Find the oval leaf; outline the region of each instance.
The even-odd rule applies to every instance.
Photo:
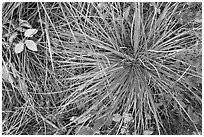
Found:
[[[31,29],[33,27],[25,20],[21,20],[20,22],[20,26],[26,28],[27,29]]]
[[[24,43],[23,42],[19,42],[15,47],[15,53],[17,53],[17,54],[22,52],[24,48]]]
[[[24,34],[25,37],[31,37],[39,31],[36,29],[27,29]]]
[[[37,45],[34,41],[30,40],[25,40],[25,45],[26,43],[27,48],[33,51],[39,51],[37,49]]]
[[[31,29],[32,27],[28,22],[24,22],[20,24],[20,26],[28,29]]]

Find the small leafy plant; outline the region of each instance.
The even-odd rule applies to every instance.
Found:
[[[38,30],[36,29],[29,29],[25,30],[24,34],[25,38],[17,44],[15,46],[15,53],[17,53],[17,54],[22,52],[24,48],[24,45],[26,45],[26,47],[32,51],[38,51],[37,48],[37,44],[32,40],[26,39],[32,37],[34,37],[32,36],[38,32]]]

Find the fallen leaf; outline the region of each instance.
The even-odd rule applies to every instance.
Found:
[[[123,15],[124,19],[127,20],[128,20],[129,10],[130,12],[130,7],[128,7],[124,10]]]
[[[165,104],[161,102],[159,103],[154,103],[156,108],[158,109],[159,107],[164,105]]]
[[[185,103],[182,102],[184,101],[178,100],[180,104],[183,108],[187,108],[186,107]]]
[[[2,68],[2,77],[6,82],[13,83],[14,82],[12,77],[9,73],[8,69],[6,65],[3,65]]]
[[[22,93],[26,94],[28,86],[27,88],[27,85],[23,79],[19,79],[19,85],[20,89],[22,92]]]
[[[121,134],[125,134],[126,133],[126,129],[125,128],[121,128]]]
[[[79,130],[79,128],[76,129],[75,132],[78,132],[76,133],[77,135],[93,135],[95,133],[93,131],[91,128],[85,127],[84,126]],[[79,130],[79,131],[78,130]]]
[[[72,116],[70,120],[71,121],[73,121],[78,118],[76,116]]]
[[[174,100],[173,104],[174,102],[173,111],[177,109],[178,108],[178,104],[175,100]]]
[[[185,98],[182,96],[178,96],[180,95],[176,96],[176,99],[179,103],[178,105],[184,108],[186,108],[186,106],[184,102],[182,100]],[[176,100],[175,102],[177,104]]]
[[[17,31],[24,32],[26,31],[26,29],[21,27],[22,26],[20,26],[16,28]]]
[[[11,34],[8,40],[9,41],[9,45],[12,45],[15,38],[16,38],[18,34],[19,33],[15,32]]]
[[[5,65],[3,65],[2,68],[2,78],[6,81],[8,81],[8,76],[9,74],[7,69]]]
[[[20,43],[16,44],[15,49],[15,53],[17,53],[17,54],[22,52],[24,48],[24,43],[22,42],[18,42]]]
[[[168,93],[167,93],[165,94],[164,95],[164,96],[167,101],[171,101],[173,97],[171,97],[173,96]]]
[[[151,120],[151,118],[150,114],[146,114],[145,117],[147,120]]]
[[[16,78],[18,74],[18,72],[17,71],[14,63],[10,63],[10,65],[14,78]]]
[[[196,70],[197,72],[201,74],[202,74],[202,67],[198,66],[197,65]]]
[[[83,99],[79,100],[76,101],[77,108],[81,109],[85,107],[86,104],[83,102],[87,101]]]
[[[106,126],[110,126],[111,125],[113,120],[112,121],[112,117],[110,117],[106,120],[106,124],[105,122]]]
[[[120,121],[122,118],[123,117],[119,114],[113,114],[113,116],[112,120],[116,122],[120,122]]]
[[[145,130],[144,132],[143,130],[143,135],[150,135],[154,132],[150,130]]]
[[[121,22],[123,21],[123,19],[121,15],[119,15],[116,19],[116,21]]]
[[[186,4],[190,6],[194,4],[193,2],[186,2]]]
[[[102,9],[104,7],[104,3],[103,2],[99,2],[98,5],[97,5],[99,9]]]
[[[124,112],[123,115],[125,124],[127,122],[129,122],[133,119],[132,114]]]
[[[189,63],[193,66],[198,66],[199,64],[199,60],[196,58],[194,58],[190,60]]]
[[[196,14],[196,16],[194,20],[194,21],[198,23],[202,23],[202,15],[201,11],[198,11]]]
[[[190,87],[197,87],[198,83],[197,82],[197,77],[191,76],[193,77],[188,77],[188,83]]]
[[[178,67],[180,66],[180,61],[178,60],[177,59],[174,63],[175,67],[179,68]]]
[[[156,12],[159,14],[161,14],[161,10],[158,8],[157,7]]]
[[[192,134],[195,135],[202,135],[202,131],[199,131],[198,133],[194,131],[193,132]]]
[[[89,115],[87,115],[83,117],[79,119],[78,119],[77,123],[80,124],[85,122],[92,116]]]
[[[143,93],[145,93],[141,91],[137,94],[138,96],[138,98],[143,98]]]
[[[188,107],[188,115],[189,115],[191,119],[194,124],[198,124],[200,121],[199,116],[195,113],[193,111],[191,107]]]
[[[34,51],[38,51],[37,46],[37,44],[32,40],[25,40],[26,47],[31,50]]]
[[[101,118],[95,121],[93,129],[94,132],[98,130],[102,127],[105,122],[104,116],[103,118]]]
[[[202,19],[198,18],[195,18],[194,21],[198,23],[202,23]]]

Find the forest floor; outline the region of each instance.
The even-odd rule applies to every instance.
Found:
[[[78,2],[58,2],[44,2],[40,3],[26,2],[18,2],[14,3],[6,2],[2,4],[2,134],[7,135],[103,135],[193,135],[202,134],[202,3],[176,2],[151,2],[147,3],[115,2]]]

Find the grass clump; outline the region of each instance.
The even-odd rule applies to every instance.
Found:
[[[200,134],[202,129],[202,63],[202,34],[201,3],[129,3],[122,2],[92,3],[83,2],[79,3],[3,3],[2,17],[3,23],[2,46],[3,66],[2,97],[2,120],[3,134],[101,134],[123,134],[127,135],[140,134]],[[23,29],[29,26],[39,31],[31,38],[37,45],[38,51],[32,51],[26,48],[19,55],[14,52],[15,45],[23,39]],[[22,25],[22,21],[27,24]]]

